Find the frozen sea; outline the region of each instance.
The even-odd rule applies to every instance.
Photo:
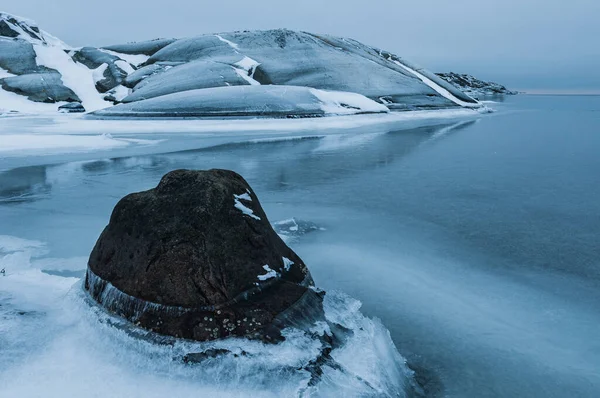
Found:
[[[225,123],[198,121],[86,121],[74,116],[0,118],[0,268],[6,271],[0,278],[0,397],[298,396],[299,391],[315,396],[404,396],[402,389],[412,376],[404,365],[404,358],[428,397],[600,397],[600,96],[515,96],[489,105],[498,111],[489,115],[452,113],[335,118],[312,121],[244,121]],[[103,315],[86,304],[79,284],[89,254],[117,201],[128,193],[154,187],[165,172],[181,168],[225,168],[237,171],[251,183],[272,223],[292,219],[281,232],[309,267],[318,286],[332,292],[331,312],[362,330],[339,357],[350,373],[362,375],[359,381],[331,373],[316,389],[302,390],[303,377],[283,370],[301,364],[315,347],[303,336],[291,336],[289,345],[278,349],[242,342],[227,342],[264,356],[254,360],[218,359],[204,368],[183,366],[172,358],[186,346],[160,347],[114,330]]]

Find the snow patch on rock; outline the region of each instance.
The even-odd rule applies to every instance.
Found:
[[[239,49],[239,45],[233,42],[222,37],[221,35],[215,34],[215,38],[216,36],[220,41],[224,42],[230,46],[232,48],[237,51]]]
[[[254,79],[254,76],[256,69],[260,64],[260,63],[249,57],[246,56],[242,59],[234,64],[239,68],[235,68],[236,73],[250,84],[253,85],[259,85],[261,83]]]
[[[265,281],[269,279],[278,277],[279,275],[275,270],[271,269],[269,265],[264,265],[263,268],[266,272],[265,274],[259,275],[256,277],[261,281]]]
[[[450,92],[419,72],[415,70],[410,68],[397,60],[393,60],[393,62],[410,73],[411,73],[421,80],[424,83],[434,90],[439,94],[458,105],[469,108],[477,108],[481,105],[477,102],[473,103],[466,102],[458,98],[451,93]]]
[[[99,48],[99,50],[110,55],[116,56],[128,63],[137,66],[141,64],[146,62],[150,58],[148,55],[140,54],[127,54],[109,50],[105,49]]]
[[[243,204],[242,205],[241,200],[247,201],[251,202],[252,200],[248,192],[246,192],[240,195],[234,195],[234,207],[241,211],[244,214],[253,218],[257,220],[261,220],[260,217],[256,216],[253,211],[253,210],[247,207]]]
[[[285,257],[282,257],[283,262],[285,271],[289,271],[292,265],[294,265],[294,262],[289,259]]]
[[[360,94],[347,92],[333,91],[329,91],[314,89],[310,89],[310,92],[322,103],[321,107],[324,112],[328,114],[334,114],[341,115],[363,113],[374,113],[389,112],[389,109],[384,105],[371,100]]]

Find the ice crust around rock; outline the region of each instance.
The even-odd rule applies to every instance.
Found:
[[[292,86],[351,93],[365,97],[392,110],[419,110],[461,107],[480,107],[479,103],[439,77],[392,54],[349,39],[282,29],[209,34],[183,39],[160,39],[95,48],[91,47],[73,48],[37,27],[33,21],[0,12],[0,68],[12,76],[0,75],[0,91],[7,91],[25,97],[27,102],[33,102],[34,106],[25,106],[22,101],[10,101],[10,97],[0,93],[0,110],[46,113],[51,107],[35,105],[39,103],[81,102],[88,112],[111,107],[115,104],[137,102],[191,90],[265,85]],[[230,116],[255,113],[254,104],[244,111],[233,109]],[[334,105],[334,111],[324,110],[324,114],[354,114],[352,110],[343,111]],[[145,113],[154,112],[155,103],[144,101],[143,106],[152,106]],[[231,103],[236,103],[237,90],[229,92]],[[183,104],[188,110],[199,104]],[[34,75],[48,76],[44,81]],[[304,104],[298,103],[295,108],[302,108]],[[180,115],[189,115],[185,110]],[[45,84],[34,84],[38,80]]]
[[[280,344],[270,344],[238,338],[203,343],[177,340],[169,344],[156,344],[148,334],[127,326],[118,318],[110,315],[96,306],[90,306],[79,279],[52,275],[46,272],[60,264],[72,264],[72,268],[85,267],[85,258],[58,258],[51,264],[44,264],[37,258],[44,249],[44,243],[0,235],[0,262],[10,268],[0,284],[0,318],[0,339],[2,346],[0,381],[3,387],[0,395],[10,397],[31,397],[41,395],[51,397],[88,396],[93,389],[111,397],[198,397],[255,397],[306,396],[322,397],[343,396],[376,396],[407,397],[413,375],[397,350],[387,330],[380,321],[363,316],[360,311],[361,303],[341,293],[331,292],[325,297],[324,307],[327,320],[337,323],[351,331],[346,342],[331,352],[332,360],[321,367],[323,373],[316,382],[311,380],[310,365],[319,358],[324,347],[318,336],[328,332],[326,328],[315,329],[313,334],[293,329],[286,330],[286,340]],[[224,352],[199,364],[185,364],[181,359],[190,353],[216,352]]]

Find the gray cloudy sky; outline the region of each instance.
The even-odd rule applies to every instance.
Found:
[[[36,20],[41,27],[71,45],[102,45],[161,37],[183,37],[206,33],[251,29],[287,28],[346,36],[390,51],[435,71],[453,71],[471,73],[481,78],[495,80],[516,89],[600,91],[600,0],[305,0],[297,1],[275,0],[53,0],[20,0],[3,2],[1,10]]]

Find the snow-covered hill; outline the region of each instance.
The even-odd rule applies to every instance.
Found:
[[[461,107],[478,108],[479,103],[441,78],[392,54],[349,39],[287,30],[251,31],[204,35],[182,39],[162,39],[97,48],[93,47],[73,48],[39,28],[33,21],[0,12],[0,110],[35,113],[56,112],[58,107],[70,102],[81,102],[86,111],[90,112],[110,107],[116,104],[136,102],[135,106],[120,107],[102,112],[105,116],[133,109],[129,116],[151,116],[159,114],[173,114],[173,99],[195,102],[180,105],[196,114],[211,115],[214,103],[209,96],[199,93],[174,97],[171,95],[188,91],[220,88],[218,114],[226,114],[227,96],[239,96],[239,91],[226,89],[232,86],[266,86],[246,91],[253,99],[235,100],[236,111],[231,113],[240,116],[261,115],[260,108],[272,110],[278,94],[286,105],[278,116],[306,116],[307,109],[320,111],[311,114],[340,114]],[[292,89],[272,90],[268,86],[303,86],[305,91]]]

